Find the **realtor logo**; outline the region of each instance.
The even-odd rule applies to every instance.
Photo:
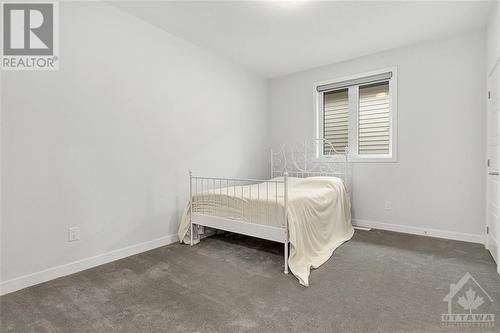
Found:
[[[444,326],[465,327],[494,327],[494,322],[495,316],[493,312],[493,300],[490,296],[480,285],[472,275],[468,272],[455,284],[450,284],[450,292],[444,297],[443,301],[448,303],[448,313],[442,314],[441,319]]]
[[[4,2],[2,5],[2,55],[1,68],[5,70],[58,70],[58,4],[54,2],[38,2],[34,3]]]

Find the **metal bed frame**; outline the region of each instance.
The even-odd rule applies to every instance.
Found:
[[[190,244],[194,246],[194,230],[198,231],[202,227],[207,227],[283,243],[284,247],[284,273],[288,275],[288,252],[289,248],[288,217],[288,177],[334,176],[342,179],[347,189],[350,188],[348,153],[347,146],[344,153],[336,151],[332,143],[326,140],[313,140],[309,142],[306,141],[289,147],[284,146],[277,152],[271,151],[271,180],[255,179],[221,178],[194,176],[190,170]],[[257,210],[261,209],[266,210],[258,220],[241,207],[240,218],[236,219],[229,218],[219,215],[216,209],[208,209],[201,204],[205,196],[221,194],[233,195],[252,203],[252,192],[250,186],[257,184],[257,202],[263,202],[262,206],[257,203]],[[268,208],[273,205],[282,206],[282,214],[277,214]],[[280,220],[284,221],[280,225],[268,222]],[[224,204],[221,196],[220,200],[219,204]],[[245,195],[245,189],[248,189],[248,195]],[[260,187],[265,188],[261,194]]]

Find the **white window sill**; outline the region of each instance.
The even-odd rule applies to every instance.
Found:
[[[349,156],[349,160],[350,162],[359,163],[367,162],[368,163],[393,163],[397,162],[397,157],[393,156],[381,157],[383,156],[362,156],[364,157],[356,156]]]
[[[364,157],[348,155],[348,162],[359,163],[393,163],[398,162],[397,157],[393,156],[382,157],[380,156],[362,156]],[[337,157],[328,156],[324,155],[322,155],[318,157],[317,158],[318,161],[324,161],[326,162],[334,160],[332,159],[337,159]],[[336,156],[340,156],[338,155],[333,155]]]

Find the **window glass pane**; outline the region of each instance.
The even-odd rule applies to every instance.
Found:
[[[332,144],[325,143],[323,149],[323,154],[327,155],[335,153],[334,152],[331,145],[333,145],[333,149],[337,152],[345,152],[345,149],[348,143],[348,126],[349,112],[348,89],[343,89],[324,93],[323,114],[323,138]]]
[[[390,109],[389,86],[389,82],[382,82],[359,87],[359,107],[358,130],[358,155],[389,154],[390,134]]]

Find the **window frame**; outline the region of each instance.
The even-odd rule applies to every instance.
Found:
[[[317,87],[323,85],[336,83],[349,80],[358,79],[388,72],[392,72],[392,78],[388,80],[389,84],[389,91],[390,113],[389,121],[390,125],[389,132],[389,154],[358,154],[358,134],[359,112],[359,87],[364,84],[349,86],[348,89],[349,107],[348,128],[348,136],[349,160],[355,162],[397,162],[397,123],[397,67],[393,67],[383,69],[357,74],[316,83],[313,85],[314,103],[314,132],[316,138],[323,139],[324,103],[324,93],[329,92],[318,92]],[[318,159],[328,159],[333,156],[324,155],[320,142],[318,142],[316,154]],[[387,80],[382,80],[381,83]]]

